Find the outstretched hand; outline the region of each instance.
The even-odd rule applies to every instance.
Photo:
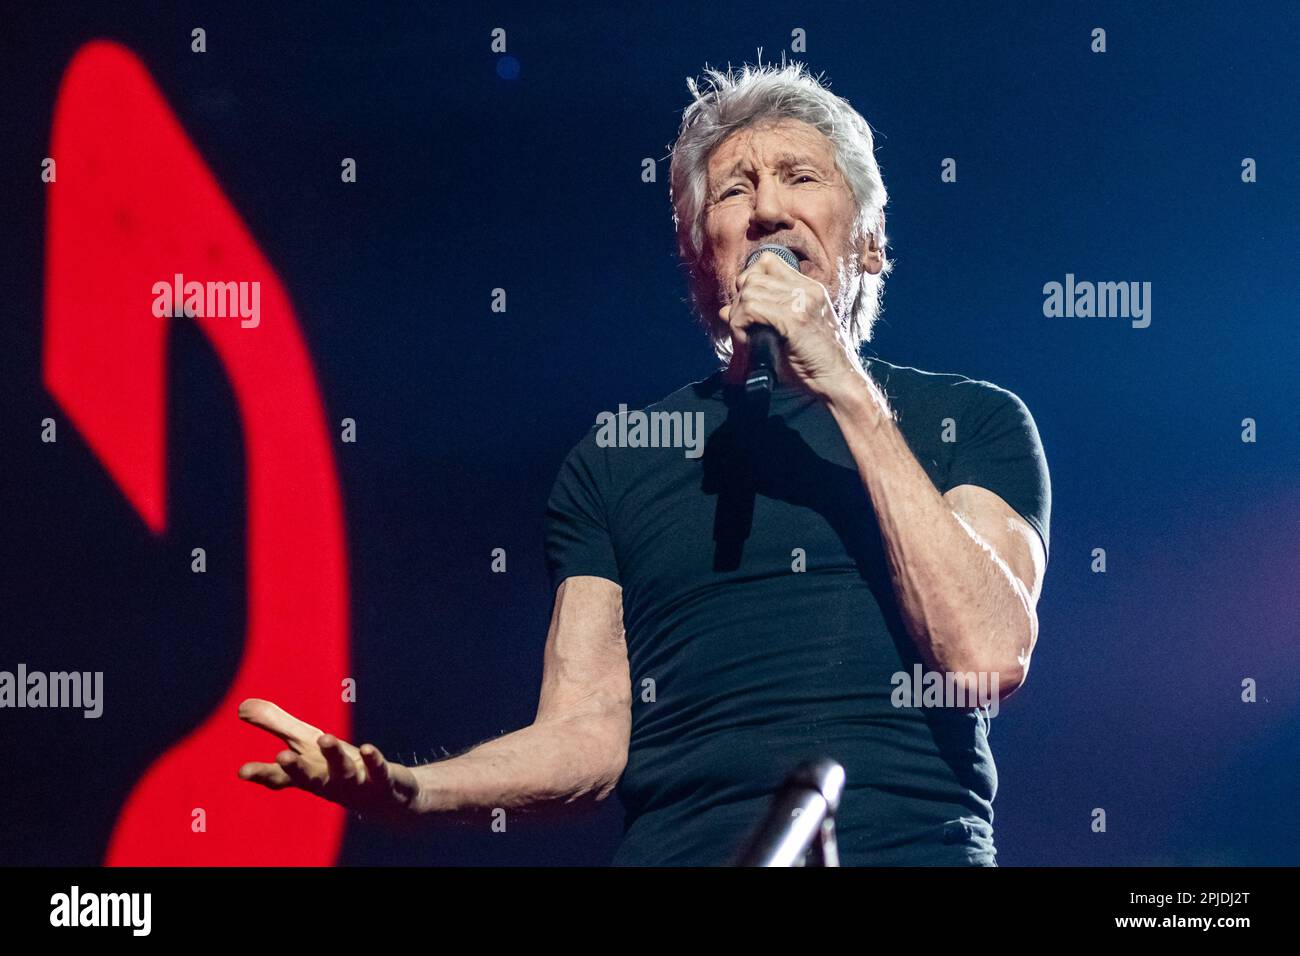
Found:
[[[414,816],[419,784],[410,767],[387,761],[376,747],[367,743],[359,748],[294,717],[270,701],[250,697],[239,704],[239,719],[278,736],[289,747],[277,754],[275,763],[247,762],[239,768],[238,777],[277,790],[293,786],[339,804],[364,817],[372,816],[391,822],[409,822]]]

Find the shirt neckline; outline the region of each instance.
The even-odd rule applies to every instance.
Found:
[[[722,400],[731,405],[742,400],[744,396],[744,384],[730,384],[724,380],[725,369],[719,369],[698,384],[707,397]],[[785,404],[803,398],[813,402],[817,397],[794,384],[786,382],[778,382],[773,388],[771,396],[772,405]],[[864,358],[864,367],[868,362],[877,360]]]

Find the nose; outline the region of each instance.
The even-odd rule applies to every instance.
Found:
[[[786,205],[787,193],[775,175],[765,175],[760,177],[756,187],[755,202],[752,217],[753,222],[762,228],[764,233],[793,228],[793,219]]]

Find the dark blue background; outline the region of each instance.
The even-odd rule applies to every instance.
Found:
[[[154,541],[70,426],[55,447],[39,443],[39,419],[60,414],[40,380],[44,188],[39,179],[58,79],[76,48],[96,36],[119,40],[140,56],[286,284],[316,364],[330,422],[355,417],[359,442],[337,447],[352,570],[357,736],[408,762],[457,751],[531,721],[550,602],[541,552],[543,505],[561,458],[603,409],[643,405],[713,370],[713,354],[686,309],[667,196],[667,158],[691,76],[705,64],[779,59],[795,26],[808,31],[807,61],[877,129],[894,269],[873,351],[890,362],[989,379],[1021,395],[1039,424],[1054,483],[1052,558],[1040,607],[1041,635],[1028,685],[1004,704],[990,735],[1000,774],[995,826],[1002,864],[1298,864],[1300,547],[1296,402],[1300,8],[1291,3],[1003,3],[989,10],[946,5],[744,3],[590,6],[275,4],[123,7],[34,5],[6,15],[3,66],[5,240],[0,335],[3,668],[112,669],[104,718],[62,712],[0,711],[6,770],[0,794],[0,862],[98,863],[122,798],[152,755],[191,729],[222,696],[242,641],[242,455],[231,394],[205,341],[182,328],[173,342],[170,530]],[[513,826],[506,835],[432,832],[410,840],[356,825],[347,834],[344,863],[606,863],[622,821],[613,804],[588,824]],[[1134,330],[1125,319],[1045,319],[1042,286],[1070,272],[1080,279],[1152,282],[1152,326]],[[503,80],[489,45],[492,28],[505,27],[519,76]],[[193,540],[206,540],[213,572],[196,580],[186,557]],[[488,572],[493,547],[508,549],[509,574]],[[339,183],[341,157],[358,159],[358,183]],[[192,27],[207,29],[207,54],[189,52]],[[1240,703],[1242,678],[1258,681],[1259,703]],[[940,182],[942,158],[958,159],[958,183]],[[489,311],[492,288],[508,290],[508,313]],[[657,158],[659,182],[641,183],[642,158]],[[1240,161],[1255,157],[1260,181],[1242,184]],[[1107,29],[1107,53],[1089,52],[1094,26]],[[1242,418],[1257,419],[1258,443],[1240,441]],[[1108,832],[1090,832],[1092,808],[1106,808]],[[1107,549],[1108,573],[1089,572],[1095,547]]]

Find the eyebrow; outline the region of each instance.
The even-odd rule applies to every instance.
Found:
[[[821,171],[823,164],[806,155],[788,152],[779,153],[775,158],[775,166],[784,169],[799,165],[809,165]],[[745,164],[747,159],[741,158],[733,166],[719,177],[719,182],[729,179],[736,175]]]

